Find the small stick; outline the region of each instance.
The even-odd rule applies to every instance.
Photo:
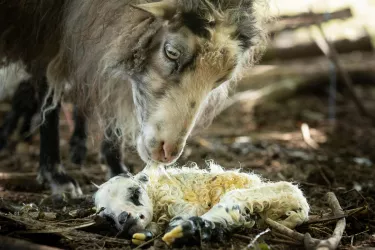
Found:
[[[58,250],[61,248],[58,248],[42,245],[37,244],[19,239],[3,236],[0,235],[0,243],[1,241],[0,249],[5,249],[24,250],[28,250],[32,249],[39,250]]]
[[[284,234],[289,237],[296,240],[303,241],[304,239],[304,235],[293,230],[273,220],[269,218],[266,218],[265,222],[274,229],[279,232]]]
[[[239,239],[251,241],[253,239],[251,237],[243,235],[237,234],[233,234],[232,236],[236,238],[240,238]]]
[[[74,226],[68,227],[58,228],[54,228],[42,230],[35,230],[23,231],[19,231],[16,233],[25,234],[36,234],[55,233],[62,233],[74,230],[88,227],[93,225],[97,222],[94,221],[92,221],[90,222]]]
[[[340,75],[349,92],[351,98],[361,114],[370,118],[375,123],[375,117],[367,110],[354,90],[353,83],[348,73],[342,66],[339,57],[338,53],[329,41],[326,36],[321,24],[317,23],[316,24],[320,34],[320,37],[315,36],[314,38],[317,45],[322,51],[325,55],[335,66],[337,68]],[[310,7],[310,13],[313,14],[313,12]]]
[[[261,232],[255,236],[255,238],[250,242],[251,243],[247,245],[247,249],[248,248],[254,247],[254,245],[259,238],[263,235],[271,231],[268,227],[265,231]]]
[[[353,209],[344,211],[345,213],[344,215],[332,216],[327,215],[323,215],[323,217],[312,216],[308,219],[310,220],[305,223],[308,224],[314,224],[328,222],[335,220],[352,216],[366,209],[366,207],[360,207]]]
[[[347,219],[343,218],[336,223],[336,226],[332,235],[329,239],[320,241],[316,248],[318,250],[327,250],[336,249],[341,240],[344,231],[346,226],[346,220]],[[345,214],[338,201],[337,198],[334,193],[328,191],[327,196],[329,205],[333,211],[334,215],[338,216],[342,215],[341,216]]]
[[[140,249],[144,246],[149,244],[150,243],[154,241],[162,236],[162,234],[160,234],[155,237],[144,243],[140,245],[135,248],[134,249],[134,250],[139,249]]]

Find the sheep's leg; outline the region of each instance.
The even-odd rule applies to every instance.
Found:
[[[0,150],[1,150],[7,146],[7,143],[8,139],[12,134],[17,125],[18,121],[20,117],[20,114],[13,110],[11,110],[7,115],[5,118],[3,123],[0,129]]]
[[[26,83],[26,90],[23,91],[24,95],[22,96],[24,97],[26,101],[23,101],[23,111],[24,109],[23,116],[23,122],[21,127],[20,134],[25,142],[29,142],[30,141],[32,137],[31,132],[31,126],[33,117],[38,113],[39,103],[39,102],[36,96],[36,88],[29,83]]]
[[[215,240],[220,240],[234,229],[240,227],[252,227],[256,224],[261,227],[265,218],[270,218],[290,228],[293,228],[307,220],[308,216],[309,207],[307,202],[301,191],[295,186],[287,182],[280,182],[276,183],[268,183],[256,188],[234,190],[225,194],[217,204],[205,214],[199,217],[192,217],[187,220],[182,221],[171,230],[163,236],[163,240],[168,244],[185,244],[188,242],[195,242]]]
[[[70,140],[70,157],[72,162],[76,164],[82,164],[86,156],[87,152],[87,148],[86,144],[87,138],[87,125],[86,120],[82,112],[79,111],[77,107],[75,107],[74,110],[74,123],[75,125],[73,133]]]
[[[53,194],[60,194],[66,192],[70,193],[74,197],[80,196],[82,192],[77,182],[65,172],[60,163],[59,144],[59,117],[60,103],[55,108],[49,111],[45,115],[45,119],[40,128],[40,160],[38,180],[43,183],[47,182],[50,186]],[[47,85],[45,79],[41,88],[40,98],[41,97],[45,96]],[[52,101],[52,98],[48,98],[46,103],[47,107],[51,105]]]
[[[19,120],[22,116],[24,119],[20,133],[24,140],[27,141],[31,138],[30,134],[30,130],[32,117],[36,114],[37,110],[38,103],[35,97],[35,89],[30,81],[23,81],[18,85],[17,89],[12,98],[12,106],[10,111],[7,115],[5,119],[3,124],[0,129],[0,150],[6,146],[8,139],[12,134],[16,128]]]
[[[111,129],[110,128],[107,130],[107,134],[108,138],[103,138],[103,140],[101,146],[102,161],[109,167],[109,178],[116,176],[123,173],[128,173],[129,171],[127,167],[122,163],[122,158],[121,147],[120,143],[117,139],[113,134]]]
[[[37,112],[37,107],[36,105],[34,110],[31,109],[24,113],[23,118],[23,122],[21,127],[20,134],[24,142],[30,142],[32,138],[31,130],[32,120],[35,114],[36,116]]]

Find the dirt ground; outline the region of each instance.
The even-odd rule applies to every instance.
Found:
[[[347,215],[346,219],[347,225],[339,249],[353,249],[359,247],[375,247],[375,132],[374,125],[366,118],[359,115],[355,107],[346,95],[338,92],[335,121],[329,120],[327,85],[323,87],[308,88],[284,100],[270,102],[251,108],[242,104],[235,104],[219,116],[208,130],[190,140],[179,162],[184,163],[191,160],[203,165],[205,160],[212,159],[226,168],[240,168],[244,171],[253,171],[270,180],[287,180],[299,183],[312,207],[311,216],[316,219],[296,229],[302,233],[309,232],[313,237],[323,239],[331,236],[337,219],[319,221],[319,217],[330,212],[324,198],[328,191],[334,192]],[[48,190],[40,186],[35,180],[38,156],[38,137],[36,132],[32,145],[26,146],[21,144],[15,145],[15,138],[7,150],[0,153],[0,234],[28,240],[40,244],[70,249],[131,249],[128,241],[115,236],[114,232],[102,230],[94,225],[91,195],[75,201],[55,200],[48,195]],[[61,130],[62,161],[70,173],[78,179],[85,194],[91,194],[95,189],[91,182],[99,184],[105,180],[105,168],[99,164],[97,145],[90,143],[89,155],[84,166],[75,166],[68,162],[68,141],[70,133],[66,121],[62,115]],[[257,249],[302,249],[301,243],[294,239],[283,237],[275,232],[270,232],[259,238],[257,242]],[[239,231],[225,244],[212,243],[201,247],[205,249],[244,249],[261,230],[255,229],[248,231]],[[356,88],[366,106],[375,114],[375,83],[367,84],[358,83]],[[125,158],[126,164],[138,171],[143,166],[135,151],[128,151]],[[301,133],[301,126],[304,122],[309,125],[312,139],[319,145],[317,149],[308,146]],[[157,238],[151,245],[151,249],[164,249],[168,248]],[[9,108],[9,103],[3,102],[0,106],[0,118]]]

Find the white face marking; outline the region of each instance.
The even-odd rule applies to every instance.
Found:
[[[101,214],[112,218],[115,222],[117,227],[121,230],[121,224],[118,220],[120,214],[124,212],[128,213],[130,217],[137,221],[136,225],[143,229],[152,221],[153,211],[152,203],[145,189],[145,185],[148,179],[142,172],[134,177],[115,176],[100,186],[94,197],[95,205],[97,210],[104,209]]]

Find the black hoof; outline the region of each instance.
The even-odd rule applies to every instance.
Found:
[[[194,216],[186,220],[181,219],[178,221],[173,221],[169,224],[172,225],[168,227],[167,232],[163,237],[163,241],[169,245],[175,247],[181,247],[186,246],[199,245],[203,242],[204,243],[212,241],[220,242],[224,241],[227,231],[221,224],[211,222],[199,217]]]
[[[50,169],[52,168],[46,168],[48,167],[42,168],[44,167],[41,168],[45,170],[40,171],[39,175],[38,176],[38,181],[42,184],[48,184],[50,187],[53,195],[58,195],[67,194],[71,196],[72,198],[76,198],[82,196],[82,192],[80,187],[77,181],[73,178],[64,172],[61,166],[59,166],[57,170],[54,170],[50,171],[45,169]]]

